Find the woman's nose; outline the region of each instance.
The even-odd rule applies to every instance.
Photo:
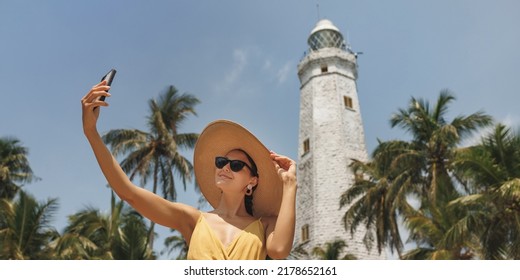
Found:
[[[225,166],[224,165],[222,169],[228,172],[230,171],[230,163],[228,162]]]

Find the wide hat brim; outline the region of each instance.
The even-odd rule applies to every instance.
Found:
[[[195,176],[202,193],[213,208],[218,206],[222,193],[216,186],[215,175],[216,170],[215,163],[215,156],[224,156],[230,151],[236,149],[240,149],[246,152],[254,161],[257,167],[259,177],[257,187],[253,195],[253,213],[255,217],[277,216],[280,209],[283,183],[277,172],[271,159],[269,150],[250,132],[239,124],[226,120],[217,120],[207,125],[200,135],[194,149],[194,162]]]

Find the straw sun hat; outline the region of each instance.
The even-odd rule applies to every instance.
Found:
[[[239,124],[226,120],[219,120],[209,123],[199,136],[194,151],[194,162],[195,176],[198,184],[203,194],[212,207],[217,208],[221,197],[221,191],[216,187],[215,174],[216,170],[215,163],[215,157],[220,156],[224,156],[230,151],[236,149],[240,149],[246,152],[254,161],[257,167],[259,177],[257,187],[253,195],[253,213],[255,217],[270,216],[277,216],[280,208],[282,193],[282,188],[283,184],[270,158],[270,152],[253,134]]]

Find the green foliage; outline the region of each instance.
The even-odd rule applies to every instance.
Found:
[[[335,240],[331,242],[326,242],[323,247],[314,247],[312,250],[312,255],[316,257],[320,260],[356,260],[357,258],[352,254],[348,253],[342,256],[341,255],[343,251],[348,245],[342,240]]]
[[[171,255],[174,251],[178,253],[177,257],[174,259],[181,260],[186,260],[189,247],[185,240],[182,236],[175,234],[168,237],[164,240],[164,243],[165,247],[161,253],[161,255],[164,254]],[[172,230],[173,233],[176,230]]]
[[[28,260],[29,259],[47,259],[52,257],[52,252],[49,247],[50,242],[60,234],[51,226],[51,219],[57,208],[57,199],[52,199],[42,202],[38,202],[31,196],[20,190],[17,196],[12,202],[6,199],[0,199],[0,259]]]
[[[111,211],[109,215],[102,214],[96,209],[89,207],[70,216],[68,226],[66,227],[63,235],[53,243],[53,248],[55,252],[55,258],[60,259],[106,259],[129,260],[142,260],[155,259],[155,255],[148,246],[147,233],[149,229],[144,221],[143,217],[134,211],[127,207],[123,201],[116,202],[114,197],[112,197],[111,206]]]
[[[425,100],[412,98],[407,109],[400,109],[390,118],[391,127],[399,127],[411,134],[411,140],[407,141],[395,140],[379,143],[372,156],[372,160],[365,163],[354,160],[350,168],[357,174],[355,184],[341,196],[340,205],[348,208],[344,217],[344,226],[352,232],[358,227],[364,224],[369,231],[375,231],[379,253],[386,246],[396,250],[402,259],[467,259],[481,257],[481,250],[476,227],[481,223],[469,208],[453,205],[453,201],[471,193],[461,174],[455,171],[456,156],[459,152],[458,145],[467,137],[491,123],[491,117],[480,112],[465,116],[458,116],[450,121],[446,119],[449,104],[455,99],[449,91],[445,90],[440,93],[436,103],[432,106]],[[409,242],[415,244],[418,248],[404,253],[399,224],[401,218],[409,234]]]
[[[473,193],[453,201],[452,205],[467,209],[474,221],[472,228],[478,235],[483,251],[483,259],[520,259],[520,134],[515,134],[501,124],[497,124],[492,133],[482,139],[480,144],[460,151],[454,164],[456,170],[460,177],[466,180],[466,185]]]
[[[5,198],[9,200],[13,199],[24,183],[29,183],[36,179],[29,164],[27,157],[28,153],[28,149],[20,145],[20,141],[18,139],[7,137],[2,137],[0,140],[0,199]]]

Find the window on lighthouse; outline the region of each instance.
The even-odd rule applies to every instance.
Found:
[[[345,108],[352,109],[353,109],[353,103],[352,98],[348,97],[349,96],[344,96],[344,102]]]
[[[307,154],[310,150],[310,141],[309,139],[305,139],[303,143],[303,155]]]
[[[321,65],[321,73],[325,73],[328,72],[328,66],[326,65]]]
[[[302,226],[301,231],[302,231],[301,234],[301,242],[304,242],[309,240],[309,226],[310,225],[306,224]]]

